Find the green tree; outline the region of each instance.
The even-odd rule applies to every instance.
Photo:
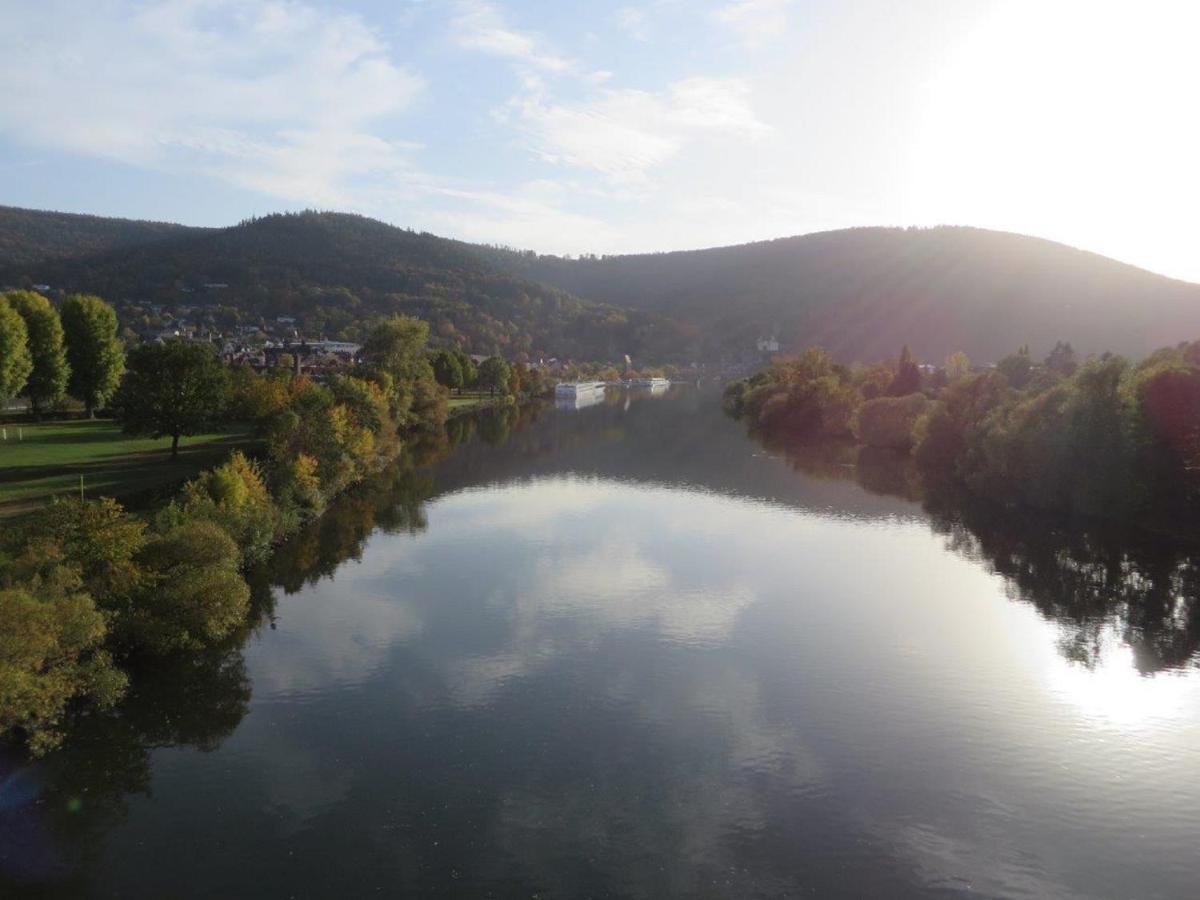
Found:
[[[953,382],[964,378],[970,374],[971,366],[970,361],[966,353],[959,350],[947,357],[945,366],[946,374],[948,381]]]
[[[899,397],[914,393],[920,389],[920,371],[907,345],[902,348],[894,376],[888,391],[890,396]]]
[[[141,580],[141,572],[133,559],[145,541],[145,523],[126,512],[119,502],[109,497],[92,500],[70,497],[55,499],[31,525],[26,536],[27,555],[34,560],[44,560],[51,566],[63,562],[77,567],[85,590],[103,610],[114,610],[126,601]],[[49,578],[48,568],[41,574]]]
[[[413,399],[410,415],[412,425],[425,431],[440,432],[448,416],[448,390],[431,378],[423,378],[413,383]]]
[[[493,356],[486,359],[480,364],[478,372],[478,380],[481,387],[489,390],[493,397],[497,392],[506,394],[511,374],[510,367],[501,357]]]
[[[150,576],[128,620],[129,634],[136,645],[157,653],[202,649],[227,637],[244,622],[249,608],[250,589],[237,571],[241,558],[236,542],[214,522],[195,522],[175,527],[149,541],[139,556],[140,563]]]
[[[398,382],[410,382],[431,374],[425,351],[428,334],[428,326],[426,322],[408,316],[396,315],[381,322],[373,328],[363,347],[362,356],[367,363],[388,373]]]
[[[202,520],[215,522],[234,539],[244,562],[253,563],[266,559],[274,543],[277,531],[278,515],[259,465],[239,451],[235,451],[226,462],[198,476],[186,485],[180,502],[171,504],[162,514],[162,523],[181,524]]]
[[[180,436],[199,434],[214,426],[227,403],[229,390],[228,374],[211,345],[199,343],[173,340],[162,344],[151,343],[139,345],[128,356],[128,372],[114,401],[118,418],[126,434],[171,437],[171,457],[176,457]]]
[[[925,395],[915,392],[902,397],[879,397],[864,402],[857,411],[854,421],[854,433],[862,443],[870,447],[907,451],[912,445],[915,422],[926,412],[929,402]]]
[[[1066,376],[1072,375],[1078,367],[1075,351],[1069,342],[1058,341],[1047,357],[1044,364],[1047,369]]]
[[[113,666],[110,655],[102,648],[106,633],[105,619],[85,592],[58,589],[46,583],[0,590],[0,736],[19,731],[33,754],[38,756],[60,744],[63,736],[59,725],[69,701],[86,696],[104,708],[119,699],[127,683],[124,675]]]
[[[1025,387],[1032,378],[1032,363],[1028,345],[1024,345],[1016,352],[1009,355],[1000,360],[996,367],[1005,377],[1010,385],[1019,390]]]
[[[458,362],[462,375],[462,386],[468,388],[474,386],[478,377],[478,373],[477,368],[474,363],[469,354],[461,350],[456,350],[454,354]]]
[[[456,355],[449,350],[437,350],[431,358],[434,376],[439,384],[451,389],[461,389],[463,385],[463,374],[461,365]]]
[[[68,390],[70,394],[83,402],[90,417],[112,397],[119,385],[125,362],[123,346],[119,338],[117,317],[112,307],[98,297],[76,294],[68,297],[63,305],[61,317],[70,372]]]
[[[19,394],[25,387],[29,376],[33,370],[33,363],[28,344],[28,330],[23,318],[4,297],[0,297],[0,409],[6,407],[8,402]]]
[[[28,333],[28,344],[32,360],[32,368],[24,391],[35,417],[62,400],[66,393],[70,370],[67,362],[63,329],[60,317],[48,299],[39,294],[28,291],[18,291],[7,294],[8,303],[23,317]]]

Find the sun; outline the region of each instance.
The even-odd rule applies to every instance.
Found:
[[[1195,245],[1195,211],[1200,202],[1200,117],[1195,114],[1200,59],[1194,45],[1200,32],[1200,2],[1109,2],[1105,0],[1000,0],[950,56],[938,76],[929,83],[912,151],[911,207],[918,222],[980,225],[1035,234],[1091,249],[1168,274],[1200,280],[1200,258]]]

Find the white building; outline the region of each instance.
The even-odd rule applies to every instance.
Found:
[[[780,344],[774,335],[768,338],[764,337],[760,337],[757,341],[757,348],[760,353],[778,353],[780,349]]]

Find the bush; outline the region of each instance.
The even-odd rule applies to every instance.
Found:
[[[37,596],[27,588],[0,590],[0,735],[17,729],[24,733],[29,750],[36,756],[56,747],[63,738],[60,722],[70,700],[87,697],[105,708],[121,697],[127,682],[102,646],[106,636],[105,618],[86,594],[78,592],[51,592],[51,596]]]
[[[265,559],[276,539],[279,530],[278,513],[266,486],[259,465],[237,450],[225,463],[200,475],[185,486],[181,502],[168,507],[160,521],[164,525],[171,526],[202,520],[216,523],[233,538],[239,548],[244,563],[255,563]]]
[[[175,527],[149,541],[138,558],[150,576],[127,622],[127,634],[135,646],[157,653],[201,649],[228,637],[244,622],[249,608],[250,589],[237,571],[241,557],[237,543],[215,522],[194,522]]]
[[[146,524],[126,512],[121,504],[111,498],[92,500],[65,497],[56,499],[33,524],[25,534],[25,546],[40,545],[44,554],[59,553],[58,564],[74,565],[82,580],[83,590],[89,594],[101,609],[112,610],[123,603],[138,586],[142,574],[134,559],[145,540]]]
[[[908,452],[914,440],[914,428],[918,420],[928,409],[929,401],[923,394],[914,393],[901,397],[878,397],[864,402],[859,408],[854,420],[854,433],[861,442],[870,447]]]

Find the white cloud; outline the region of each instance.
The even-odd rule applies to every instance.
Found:
[[[507,111],[524,128],[531,151],[544,160],[599,172],[618,184],[638,183],[651,170],[669,160],[701,132],[754,138],[769,131],[749,107],[747,85],[736,79],[693,78],[675,82],[662,92],[611,89],[601,91],[595,98],[575,103],[551,103],[535,92],[513,100]]]
[[[645,11],[636,7],[622,7],[616,11],[614,18],[618,26],[635,40],[643,42],[650,40],[651,32],[649,19]]]
[[[407,145],[378,138],[375,126],[404,112],[424,88],[421,78],[391,60],[388,46],[357,17],[304,4],[242,0],[178,0],[141,7],[111,0],[88,5],[53,3],[10,8],[0,46],[0,130],[27,144],[172,171],[201,170],[233,183],[294,201],[345,205],[351,181],[365,174],[382,178],[406,171]]]
[[[496,6],[483,0],[461,0],[457,5],[457,13],[450,25],[453,39],[461,47],[480,51],[549,73],[565,73],[573,67],[572,61],[543,47],[543,41],[535,35],[510,28]]]
[[[754,47],[777,38],[785,32],[788,22],[788,12],[793,0],[733,0],[714,11],[711,15],[715,22],[737,34],[740,40],[749,46]]]

